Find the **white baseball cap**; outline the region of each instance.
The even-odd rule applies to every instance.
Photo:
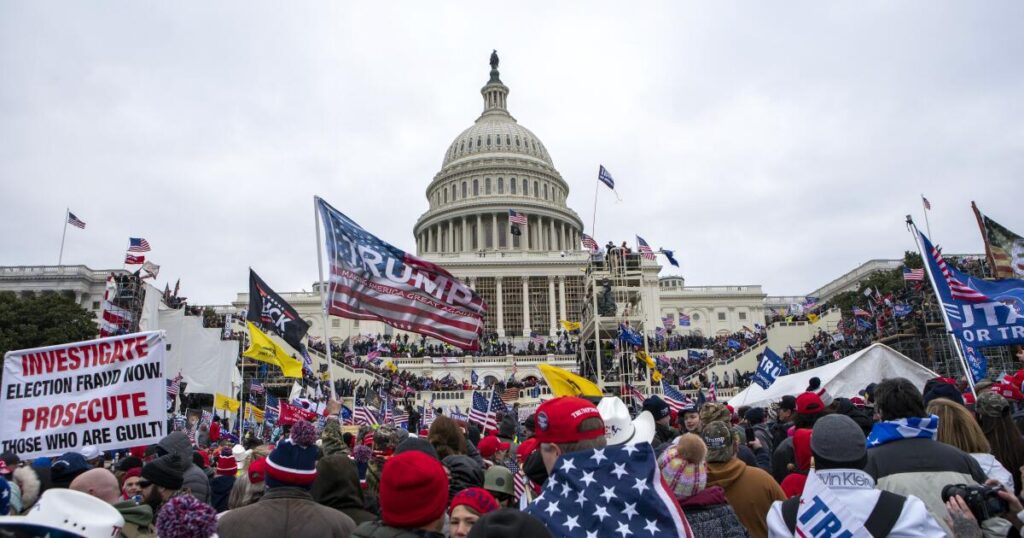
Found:
[[[655,423],[653,415],[649,412],[645,411],[639,414],[635,419],[631,419],[628,407],[619,397],[604,397],[597,406],[605,425],[605,435],[608,445],[633,445],[652,441],[655,435]]]
[[[0,528],[25,527],[34,527],[65,532],[85,538],[107,538],[118,535],[124,524],[123,516],[111,505],[86,493],[67,489],[57,488],[46,490],[29,512],[22,516],[0,516]]]
[[[86,459],[84,460],[90,461],[100,457],[101,453],[97,446],[93,445],[85,445],[80,450],[80,454]]]

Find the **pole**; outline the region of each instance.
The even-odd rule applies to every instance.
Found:
[[[925,203],[925,198],[922,192],[921,196],[922,200],[922,205],[924,210],[924,214],[926,222],[926,228],[928,232],[928,237],[930,238],[932,237],[932,233],[930,229],[930,225],[928,217],[928,211],[929,211],[928,207]],[[924,254],[921,255],[924,256]]]
[[[69,214],[70,214],[69,207],[67,207],[64,219],[64,224],[61,243],[59,255],[58,266],[62,266],[62,259],[65,241]]]
[[[596,214],[598,195],[599,190],[600,180],[595,180],[595,192],[593,208],[592,217],[592,225],[591,229],[595,243],[597,241],[596,226]]]
[[[915,240],[918,246],[919,252],[923,259],[925,271],[928,276],[937,300],[937,304],[941,313],[946,328],[947,334],[951,340],[962,367],[965,373],[971,391],[976,398],[977,394],[972,374],[957,338],[953,332],[948,316],[937,287],[936,278],[931,269],[931,265],[928,261],[928,257],[932,253],[926,253],[921,239],[921,235],[911,218],[908,214],[907,219],[908,229],[914,234]]]
[[[328,317],[324,287],[324,279],[322,255],[321,249],[322,245],[320,231],[319,197],[314,195],[315,231],[319,281],[319,292],[321,299],[322,320],[325,348],[325,355],[327,360],[330,383],[330,389],[331,399],[335,398],[335,383],[334,366],[331,351],[331,342],[328,333]]]

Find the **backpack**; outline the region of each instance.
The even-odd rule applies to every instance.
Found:
[[[864,528],[874,537],[881,537],[888,536],[892,529],[898,521],[907,497],[882,490],[881,494],[864,524]],[[800,496],[794,496],[782,502],[782,514],[784,522],[791,533],[796,533],[797,516],[799,508]]]

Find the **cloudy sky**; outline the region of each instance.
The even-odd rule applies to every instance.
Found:
[[[596,168],[602,162],[616,176],[623,202],[604,190],[598,205],[597,239],[644,237],[655,246],[674,248],[690,285],[761,283],[770,295],[805,294],[869,259],[897,257],[914,245],[902,222],[906,213],[922,220],[921,193],[931,199],[933,237],[950,252],[980,252],[982,246],[969,201],[1011,228],[1024,232],[1024,31],[1024,2],[848,2],[566,3],[306,2],[140,2],[70,3],[8,1],[0,5],[0,265],[56,264],[66,206],[89,224],[86,230],[69,229],[63,261],[98,268],[118,267],[129,235],[145,237],[155,247],[150,257],[163,268],[159,284],[181,278],[183,294],[200,304],[224,304],[245,288],[250,264],[278,291],[308,289],[317,276],[312,196],[317,193],[382,238],[412,251],[412,225],[427,206],[424,192],[452,139],[479,115],[491,48],[499,49],[512,115],[540,136],[571,189],[569,203],[590,226]]]

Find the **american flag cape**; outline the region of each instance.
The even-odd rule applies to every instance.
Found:
[[[317,206],[324,223],[326,252],[330,270],[330,282],[327,304],[329,314],[352,319],[377,320],[400,329],[432,337],[466,350],[478,350],[487,306],[479,295],[443,268],[407,253],[377,238],[318,197]]]
[[[564,454],[558,460],[540,495],[524,511],[541,520],[555,537],[692,537],[692,532],[681,509],[664,484],[654,451],[649,442],[636,445],[613,446]]]

